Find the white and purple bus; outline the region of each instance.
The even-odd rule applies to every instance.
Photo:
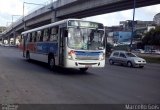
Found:
[[[104,67],[105,65],[105,30],[103,24],[94,22],[86,21],[78,19],[68,19],[64,20],[53,23],[40,27],[23,32],[22,33],[22,38],[21,47],[23,51],[23,56],[28,60],[32,59],[40,61],[45,62],[47,63],[50,69],[54,69],[56,65],[57,66],[61,66],[67,68],[78,68],[82,71],[86,71],[89,67]]]

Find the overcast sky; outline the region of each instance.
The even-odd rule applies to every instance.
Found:
[[[19,16],[13,16],[13,21],[16,21],[19,17],[23,15],[23,2],[35,3],[42,4],[46,4],[51,2],[49,1],[56,1],[54,0],[1,0],[0,3],[0,26],[8,26],[12,21],[12,15],[21,15]],[[84,18],[88,20],[89,20],[103,23],[106,27],[107,26],[119,25],[119,21],[132,20],[133,12],[133,10],[126,10],[124,11],[123,11],[111,13],[100,15],[99,15],[92,17]],[[147,6],[149,7],[136,8],[135,15],[135,20],[150,21],[152,21],[155,14],[160,13],[160,3],[159,5]],[[41,7],[40,6],[25,4],[25,10],[24,8],[25,14],[26,14],[35,9],[39,7]]]

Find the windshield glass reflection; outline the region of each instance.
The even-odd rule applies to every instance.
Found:
[[[90,50],[95,50],[104,49],[104,31],[102,30],[93,29],[83,28],[69,28],[68,33],[68,46],[71,48],[75,49]]]

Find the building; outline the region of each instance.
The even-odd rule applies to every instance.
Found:
[[[131,41],[132,33],[132,20],[128,20],[124,21],[120,21],[120,25],[118,26],[106,27],[106,32],[107,42],[113,45],[121,45],[125,44],[129,45]],[[141,21],[137,20],[135,21],[134,22],[133,38],[133,39],[132,43],[137,44],[135,43],[141,42],[142,38],[144,37],[144,33],[148,32],[149,30],[153,28],[154,30],[155,26],[155,22],[153,21]]]
[[[153,19],[153,21],[154,21],[156,25],[160,26],[160,13],[159,13],[155,15]]]
[[[142,21],[136,20],[138,21],[134,21],[133,25],[134,23],[134,30],[140,29],[141,28],[145,28],[149,26],[155,26],[155,22],[153,21]],[[132,20],[128,20],[124,21],[120,21],[120,25],[122,25],[124,30],[127,31],[132,31]]]
[[[114,37],[113,39],[113,33],[116,31],[123,31],[124,30],[122,25],[117,25],[119,26],[114,26],[108,27],[110,26],[105,27],[105,29],[106,35],[105,33],[107,40],[107,42],[111,44],[112,45],[114,45],[114,39],[113,41]]]
[[[113,32],[113,37],[114,43],[121,43],[126,42],[130,42],[131,36],[131,32],[120,31],[117,31]]]
[[[107,43],[111,43],[109,44],[114,45],[113,34],[113,32],[109,32],[105,35],[107,35]]]
[[[6,29],[6,27],[2,26],[0,26],[0,33],[3,33]]]
[[[115,32],[110,32],[108,33],[107,42],[113,45],[123,44],[127,44],[125,43],[129,44],[130,42],[131,36],[131,32],[123,31],[113,31]]]
[[[6,29],[6,27],[2,26],[0,26],[0,45],[2,42],[2,37],[1,37],[3,33]]]
[[[105,27],[106,32],[121,31],[123,31],[124,30],[122,25],[117,25],[119,26],[115,26],[107,27],[109,26]]]

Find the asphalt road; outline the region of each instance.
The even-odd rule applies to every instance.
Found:
[[[0,47],[0,103],[6,104],[7,103],[30,104],[120,104],[129,103],[133,104],[142,103],[160,103],[160,64],[147,64],[143,69],[137,68],[130,68],[122,66],[116,65],[110,65],[106,61],[106,67],[101,69],[89,69],[86,74],[79,73],[79,70],[73,69],[69,69],[57,68],[57,71],[52,72],[47,68],[46,64],[34,61],[30,62],[25,61],[22,57],[22,55],[18,49],[9,47]]]

